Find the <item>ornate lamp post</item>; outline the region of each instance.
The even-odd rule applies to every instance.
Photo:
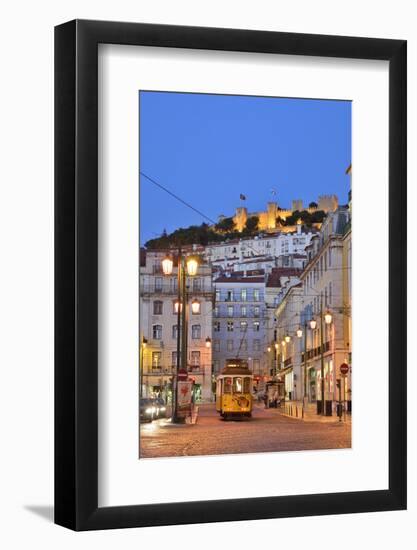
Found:
[[[323,309],[322,298],[320,301],[320,350],[321,372],[321,414],[325,416],[325,393],[324,370],[324,324],[329,325],[332,323],[333,318],[331,313],[328,309],[324,314]],[[310,326],[312,330],[316,329],[317,325],[317,321],[313,318],[310,322]],[[319,412],[316,413],[319,414]]]
[[[187,324],[186,309],[187,299],[186,280],[187,276],[196,276],[198,269],[198,262],[196,258],[190,257],[184,257],[180,247],[177,253],[178,260],[177,265],[178,286],[178,294],[175,309],[177,316],[177,359],[176,363],[175,374],[173,372],[172,397],[172,422],[177,423],[182,421],[178,415],[178,376],[180,369],[186,371],[187,369]],[[165,275],[171,275],[173,271],[173,261],[171,257],[167,256],[162,262],[162,268]],[[200,313],[200,304],[197,300],[193,300],[192,309],[193,313]]]

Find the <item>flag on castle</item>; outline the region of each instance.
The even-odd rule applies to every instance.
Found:
[[[246,200],[246,196],[245,195],[241,193],[240,196],[240,200]]]

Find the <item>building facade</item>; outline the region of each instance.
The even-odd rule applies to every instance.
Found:
[[[161,395],[164,399],[169,399],[171,394],[172,377],[177,365],[177,344],[178,332],[177,328],[178,294],[177,268],[174,261],[173,275],[165,276],[162,271],[162,261],[165,256],[164,252],[151,252],[142,253],[140,272],[140,366],[142,395],[147,396]],[[212,319],[213,297],[212,272],[209,265],[199,265],[197,276],[187,278],[187,305],[188,345],[186,365],[190,377],[195,380],[194,389],[196,400],[209,401],[212,396]],[[193,313],[192,302],[198,303],[198,313]]]
[[[294,374],[292,399],[302,399],[299,389],[305,387],[308,400],[314,402],[322,400],[322,387],[324,387],[324,398],[333,408],[340,395],[337,381],[341,379],[344,400],[351,401],[351,374],[346,379],[341,376],[340,367],[344,362],[350,365],[351,351],[351,292],[350,273],[351,261],[350,228],[350,210],[346,207],[342,207],[328,214],[318,235],[314,236],[306,250],[308,263],[300,276],[301,286],[297,292],[288,292],[282,299],[276,310],[277,323],[281,331],[279,339],[289,334],[291,344],[285,348],[286,357],[283,362],[288,361],[290,356]],[[303,335],[300,339],[296,334],[296,318]],[[309,324],[313,318],[316,322],[316,326],[313,330]],[[295,380],[302,382],[294,387]]]
[[[215,308],[213,314],[213,370],[216,375],[224,368],[226,359],[241,358],[247,360],[250,368],[256,377],[261,377],[268,374],[268,364],[266,334],[265,281],[263,276],[247,277],[230,275],[218,277],[214,282],[215,294]]]
[[[315,233],[314,230],[304,231],[303,226],[300,224],[289,233],[281,233],[273,235],[261,235],[249,238],[236,239],[219,243],[208,244],[205,248],[204,257],[211,265],[219,267],[225,271],[240,271],[246,269],[251,269],[264,268],[270,269],[278,265],[279,259],[292,256],[304,256],[305,248],[310,243],[311,239]],[[257,263],[263,263],[265,266],[252,267]],[[281,263],[286,262],[283,259]]]

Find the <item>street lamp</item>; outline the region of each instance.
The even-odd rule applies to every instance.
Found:
[[[191,304],[192,313],[195,314],[199,314],[200,312],[200,302],[196,299],[194,299]]]
[[[302,327],[298,327],[297,331],[296,332],[297,337],[300,338],[302,337],[303,333],[302,329],[300,328]]]
[[[288,343],[290,342],[291,338],[289,334],[287,333],[285,337],[285,342]]]
[[[207,337],[205,341],[206,348],[210,349],[211,347],[211,338],[209,337]]]
[[[198,267],[198,263],[196,258],[190,257],[188,257],[186,262],[188,275],[191,276],[195,276],[197,273]]]
[[[177,312],[182,311],[182,302],[180,305],[180,303],[177,299],[174,304],[174,309],[175,313],[179,313]]]
[[[144,367],[143,363],[144,351],[146,347],[148,342],[146,338],[143,335],[140,347],[140,385],[139,389],[140,397],[142,397],[143,391],[143,373]]]
[[[332,315],[328,309],[323,315],[323,308],[322,297],[320,303],[320,346],[321,368],[321,394],[322,399],[321,410],[321,414],[325,416],[325,397],[324,392],[325,392],[324,369],[324,331],[323,320],[329,326],[332,322]]]
[[[183,420],[178,417],[178,377],[180,369],[186,371],[187,367],[187,323],[186,310],[187,298],[186,279],[187,275],[192,276],[196,276],[198,269],[198,262],[196,258],[191,257],[185,258],[182,254],[181,248],[179,248],[177,254],[177,259],[178,293],[177,300],[174,305],[174,309],[177,316],[177,360],[174,373],[172,378],[173,382],[172,387],[172,422],[179,422]],[[162,270],[165,275],[171,275],[173,271],[173,261],[170,256],[166,256],[162,261]],[[200,313],[200,304],[197,300],[193,300],[191,306],[193,313]]]
[[[171,257],[170,256],[166,256],[162,262],[162,266],[163,272],[165,275],[171,275],[173,270],[173,261]]]
[[[310,328],[313,330],[315,330],[317,326],[317,322],[315,318],[312,318],[310,321]]]
[[[332,320],[332,316],[331,312],[327,310],[325,314],[324,313],[324,318],[325,322],[327,325],[331,324]]]

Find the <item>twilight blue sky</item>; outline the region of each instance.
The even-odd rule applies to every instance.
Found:
[[[154,92],[140,92],[140,170],[216,221],[220,213],[231,217],[240,203],[239,196],[242,192],[247,198],[245,204],[249,211],[265,210],[267,200],[276,200],[281,207],[290,207],[292,199],[300,198],[307,204],[322,194],[336,194],[341,204],[346,203],[349,181],[344,172],[351,161],[351,101],[315,100]],[[207,221],[140,175],[140,222],[141,244],[161,234],[164,228],[169,232],[177,228]],[[271,195],[271,187],[277,191],[275,197]]]

